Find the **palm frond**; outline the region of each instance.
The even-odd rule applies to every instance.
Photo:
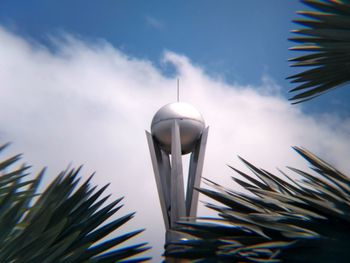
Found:
[[[205,181],[212,189],[197,189],[203,194],[215,200],[218,204],[206,204],[206,206],[218,212],[218,218],[200,218],[195,222],[180,221],[178,231],[189,235],[188,239],[168,244],[167,256],[174,257],[195,259],[199,262],[207,257],[221,262],[332,262],[335,258],[343,263],[350,258],[350,253],[347,247],[350,242],[348,232],[350,228],[350,179],[332,166],[305,149],[295,147],[296,151],[309,162],[314,173],[308,173],[295,168],[289,168],[292,172],[297,174],[301,179],[297,181],[286,175],[285,179],[276,176],[263,169],[258,168],[241,158],[254,175],[252,176],[233,168],[240,176],[245,177],[244,181],[237,178],[233,178],[235,182],[239,184],[251,193],[250,194],[238,193],[208,180]]]
[[[299,92],[290,99],[293,104],[309,100],[350,81],[350,5],[349,1],[333,0],[305,0],[301,1],[316,11],[301,11],[297,13],[305,18],[293,20],[294,22],[304,27],[303,28],[291,31],[298,35],[289,39],[299,44],[289,49],[293,50],[307,52],[303,55],[288,60],[292,62],[291,67],[305,67],[309,69],[289,77],[292,83],[298,83],[298,85],[289,92]]]
[[[124,205],[120,205],[122,198],[105,205],[108,197],[102,197],[107,185],[98,190],[96,186],[91,188],[90,178],[80,185],[78,184],[80,180],[79,174],[80,168],[63,171],[55,178],[42,194],[37,194],[38,186],[44,174],[44,169],[32,180],[26,180],[28,166],[13,167],[20,158],[20,154],[0,162],[0,262],[15,262],[32,263],[36,262],[51,263],[68,262],[72,263],[89,262],[121,262],[149,249],[145,243],[124,247],[119,246],[124,242],[144,231],[138,230],[110,239],[104,240],[109,234],[117,230],[133,217],[134,213],[123,216],[105,223]],[[134,258],[129,262],[143,262],[150,258]],[[1,152],[6,147],[0,147]]]

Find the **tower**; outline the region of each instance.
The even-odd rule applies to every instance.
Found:
[[[159,109],[154,116],[151,125],[151,133],[146,131],[147,138],[159,197],[166,231],[166,243],[179,239],[178,233],[172,231],[177,221],[184,218],[194,219],[197,213],[198,197],[198,193],[194,188],[199,188],[203,165],[208,131],[203,118],[199,111],[190,104],[182,102],[175,102],[166,105]],[[184,154],[191,154],[188,175],[186,196],[184,192],[184,185],[182,159]]]

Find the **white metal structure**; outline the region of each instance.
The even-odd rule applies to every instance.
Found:
[[[176,233],[171,231],[180,219],[190,218],[194,219],[197,213],[198,197],[198,192],[193,189],[200,187],[200,183],[204,159],[206,143],[208,134],[208,127],[206,127],[202,115],[192,105],[182,102],[175,102],[163,106],[155,115],[152,121],[151,128],[151,133],[146,131],[153,167],[156,182],[166,231],[166,242],[174,241],[180,237]],[[185,196],[184,189],[182,155],[191,153],[188,175],[187,190]]]

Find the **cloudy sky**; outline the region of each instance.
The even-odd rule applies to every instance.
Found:
[[[284,78],[296,71],[288,67],[287,58],[298,55],[287,50],[291,44],[287,40],[293,27],[291,20],[296,17],[295,11],[304,8],[298,1],[267,0],[263,1],[126,1],[101,0],[97,1],[0,0],[0,143],[13,142],[9,152],[23,152],[25,161],[33,165],[33,173],[48,165],[46,183],[69,164],[76,165],[84,164],[84,177],[96,170],[95,183],[101,185],[111,182],[110,190],[114,198],[124,196],[126,206],[122,212],[137,211],[137,217],[124,229],[146,228],[145,233],[137,240],[150,242],[154,249],[149,253],[157,263],[163,247],[164,230],[145,133],[155,112],[163,105],[176,100],[176,79],[180,78],[181,100],[192,103],[201,112],[210,128],[203,176],[236,189],[230,178],[233,174],[225,164],[245,169],[237,160],[237,155],[273,172],[288,165],[307,169],[307,165],[290,147],[294,145],[303,146],[350,174],[348,158],[350,151],[350,111],[346,96],[350,91],[340,89],[302,105],[290,106],[287,91],[292,86]],[[205,208],[199,208],[200,215],[210,214]]]

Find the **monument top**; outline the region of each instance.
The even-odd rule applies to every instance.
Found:
[[[178,122],[180,130],[180,135],[182,154],[186,154],[192,151],[197,141],[201,135],[205,127],[205,123],[203,118],[201,114],[195,107],[188,103],[182,102],[173,102],[175,103],[170,103],[160,108],[156,113],[153,118],[151,125],[151,131],[152,135],[156,138],[163,150],[170,154],[171,148],[171,131],[174,120]]]

